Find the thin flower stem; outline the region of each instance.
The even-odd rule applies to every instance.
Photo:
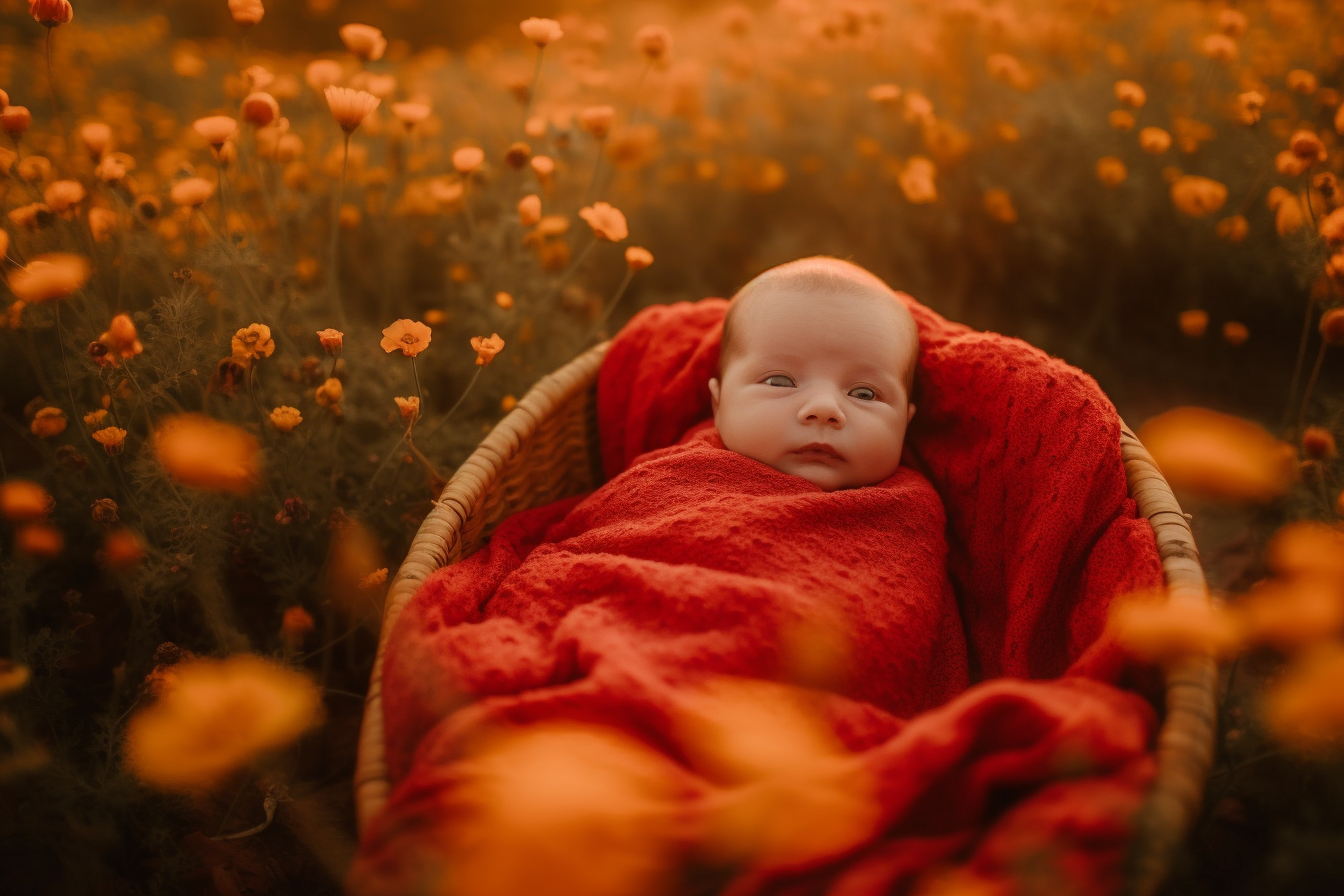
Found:
[[[636,123],[640,110],[643,97],[643,90],[646,78],[653,64],[650,59],[645,65],[641,72],[636,88],[635,95],[635,101],[632,107],[629,119],[629,126],[633,127]]]
[[[264,424],[266,420],[267,416],[259,404],[254,391],[254,385],[255,363],[249,363],[247,381],[247,387],[250,400],[258,414]]]
[[[417,419],[424,406],[423,396],[416,363],[416,359],[413,354],[410,359],[415,383],[418,405],[416,415]],[[413,417],[412,426],[414,425],[415,420]]]
[[[48,27],[46,38],[46,59],[53,114],[60,132],[63,145],[68,142],[65,127],[59,107],[52,55],[53,27]]]
[[[351,132],[346,131],[344,141],[340,187],[334,197],[332,215],[330,245],[330,275],[332,287],[333,303],[337,318],[341,326],[345,325],[346,319],[341,297],[341,292],[338,251],[340,220],[340,211],[343,203],[347,174]]]
[[[1284,414],[1280,427],[1281,431],[1286,430],[1291,419],[1292,409],[1295,404],[1295,398],[1307,349],[1312,316],[1313,302],[1309,295],[1306,304],[1301,334],[1288,394],[1284,407]]]
[[[1297,416],[1296,435],[1300,436],[1304,429],[1304,422],[1310,399],[1320,372],[1326,351],[1327,343],[1322,340],[1312,371],[1305,389],[1304,395]]]
[[[579,268],[596,246],[598,241],[594,236],[573,260],[569,266],[559,277],[553,285],[550,293],[545,304],[549,306],[559,294],[561,290],[575,274]]]
[[[605,137],[597,140],[597,153],[589,183],[584,195],[584,199],[580,206],[589,206],[596,197],[604,158]]]
[[[525,130],[525,128],[538,85],[542,68],[543,58],[545,47],[539,45],[533,77],[524,106],[520,126],[520,130]]]
[[[78,417],[78,410],[73,391],[72,382],[68,365],[61,324],[60,311],[60,302],[54,304],[55,312],[55,332],[58,344],[68,397],[70,404],[70,414]],[[96,453],[95,445],[85,426],[79,427],[89,448],[91,454]]]
[[[425,438],[431,436],[438,431],[461,405],[479,378],[484,369],[483,365],[477,367],[472,378],[455,403],[443,417],[434,426],[429,432],[424,434]]]
[[[471,204],[472,192],[471,188],[472,184],[472,178],[470,173],[463,175],[463,210],[464,216],[467,226],[467,238],[469,242],[475,240],[476,224]]]
[[[585,338],[583,344],[587,345],[598,333],[603,325],[619,303],[634,276],[634,270],[627,267],[626,273],[618,288],[589,333]]]

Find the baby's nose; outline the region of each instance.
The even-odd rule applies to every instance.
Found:
[[[805,424],[820,423],[827,425],[839,427],[845,425],[845,417],[841,406],[836,396],[828,390],[813,390],[806,397],[799,411],[799,421]]]

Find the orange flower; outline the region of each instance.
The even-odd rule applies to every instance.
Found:
[[[9,288],[17,298],[29,303],[50,301],[69,297],[85,285],[92,273],[90,261],[83,256],[69,253],[49,253],[34,257],[27,265],[11,272],[8,279]]]
[[[320,690],[305,676],[255,656],[238,655],[222,660],[195,659],[176,664],[172,683],[154,704],[136,713],[128,722],[123,742],[125,766],[140,781],[168,790],[192,791],[207,788],[264,752],[283,747],[322,720]]]
[[[1243,215],[1236,215],[1219,220],[1215,226],[1215,233],[1217,237],[1231,243],[1240,243],[1249,233],[1249,223]]]
[[[1318,79],[1313,73],[1302,69],[1294,69],[1289,71],[1285,77],[1285,83],[1289,90],[1299,94],[1309,96],[1316,92],[1318,85]]]
[[[379,98],[367,92],[344,87],[327,86],[324,93],[333,117],[341,128],[348,134],[353,132],[380,103]]]
[[[1344,243],[1344,206],[1334,210],[1322,218],[1318,226],[1318,233],[1329,243],[1336,245]]]
[[[1210,34],[1201,42],[1200,51],[1203,55],[1220,62],[1231,62],[1236,60],[1238,56],[1238,46],[1235,40],[1224,34]]]
[[[481,148],[473,146],[466,146],[455,150],[452,155],[452,164],[459,173],[467,174],[477,170],[484,163],[484,152]]]
[[[488,337],[472,337],[471,342],[472,349],[477,352],[476,364],[481,367],[490,364],[493,359],[504,347],[504,340],[496,333]]]
[[[57,180],[48,185],[45,189],[43,198],[46,204],[55,212],[59,214],[67,211],[82,201],[86,197],[86,192],[82,184],[77,181],[67,180]]]
[[[305,70],[305,82],[314,90],[320,93],[340,81],[343,76],[343,72],[341,64],[333,60],[319,59],[309,63]]]
[[[1144,151],[1154,155],[1164,154],[1172,145],[1172,136],[1162,128],[1154,127],[1145,127],[1139,133],[1139,144]]]
[[[408,423],[413,423],[419,418],[420,405],[420,401],[419,397],[413,396],[407,398],[395,397],[394,400],[398,408],[402,420]]]
[[[199,177],[189,177],[178,181],[171,186],[169,194],[171,201],[178,205],[187,206],[197,208],[206,202],[213,194],[216,186],[209,181]]]
[[[1235,321],[1228,321],[1223,324],[1222,333],[1225,342],[1234,347],[1239,346],[1245,343],[1249,337],[1249,331],[1245,324]]]
[[[280,406],[273,409],[269,416],[270,421],[277,430],[284,433],[290,432],[300,424],[303,419],[299,410],[290,406]]]
[[[866,92],[867,99],[880,105],[892,105],[901,97],[901,88],[894,84],[884,83],[870,86]]]
[[[98,554],[99,563],[107,569],[116,572],[130,570],[139,564],[147,555],[148,551],[142,538],[130,529],[121,528],[109,531],[105,537],[102,549]]]
[[[169,475],[182,484],[202,489],[243,494],[251,491],[258,481],[260,473],[259,445],[254,437],[241,428],[198,414],[181,414],[161,421],[153,436],[154,450],[157,458]]]
[[[1266,100],[1263,94],[1256,91],[1249,91],[1239,94],[1237,100],[1237,117],[1240,122],[1248,126],[1255,124],[1260,120]]]
[[[127,431],[117,427],[106,427],[92,433],[92,438],[103,446],[107,455],[112,456],[120,454],[123,450]]]
[[[99,409],[91,412],[84,415],[83,420],[86,426],[93,427],[100,426],[108,415],[108,411],[103,409]]]
[[[119,507],[115,500],[108,498],[99,498],[91,506],[91,516],[94,521],[104,525],[111,525],[119,522]]]
[[[1318,325],[1322,337],[1328,344],[1335,345],[1344,344],[1344,307],[1329,309],[1323,313]]]
[[[1327,153],[1324,143],[1317,134],[1310,130],[1302,129],[1293,133],[1289,139],[1289,150],[1294,156],[1310,165],[1327,160]]]
[[[649,61],[653,63],[660,63],[665,61],[671,50],[672,42],[671,34],[665,27],[657,25],[647,25],[639,28],[634,37],[634,48]]]
[[[629,246],[625,251],[625,258],[628,270],[634,272],[642,270],[653,264],[654,257],[650,251],[644,248],[636,246]]]
[[[1306,216],[1301,201],[1295,196],[1288,194],[1285,198],[1281,199],[1274,208],[1275,214],[1275,230],[1281,236],[1287,236],[1301,229],[1306,224]],[[1271,190],[1271,194],[1275,191]]]
[[[1299,177],[1308,171],[1313,164],[1311,160],[1298,155],[1288,148],[1275,155],[1275,167],[1278,172],[1286,177]]]
[[[997,188],[991,188],[986,190],[982,200],[985,211],[993,219],[1003,224],[1014,224],[1018,218],[1017,212],[1007,191]]]
[[[237,121],[229,116],[218,115],[201,118],[195,121],[192,127],[206,142],[217,150],[234,135],[237,129]]]
[[[90,233],[96,242],[103,242],[110,238],[118,225],[117,214],[113,210],[101,207],[90,208],[87,216]]]
[[[500,291],[495,294],[495,302],[498,307],[505,310],[511,309],[514,305],[514,301],[513,296],[506,292]]]
[[[0,659],[0,698],[21,690],[28,683],[30,676],[30,669],[26,666],[16,663],[9,659]]]
[[[1131,80],[1119,80],[1114,87],[1114,92],[1117,100],[1123,105],[1133,109],[1141,108],[1146,102],[1146,92],[1140,84]]]
[[[363,24],[353,23],[342,26],[339,30],[340,38],[350,52],[365,61],[376,61],[381,59],[387,47],[387,42],[381,30],[375,27]]]
[[[451,869],[453,893],[545,893],[551,896],[593,896],[597,894],[637,894],[662,892],[677,859],[678,824],[682,811],[677,784],[677,770],[659,754],[633,738],[610,729],[564,722],[548,722],[488,735],[475,742],[455,792],[455,823],[447,826],[443,842],[445,867]],[[602,860],[593,861],[593,844],[601,844]],[[445,890],[443,881],[429,884],[436,893]]]
[[[333,328],[328,328],[317,333],[320,343],[324,350],[330,355],[334,356],[343,350],[343,332],[337,330]]]
[[[240,105],[240,114],[243,120],[256,127],[264,127],[276,121],[280,116],[280,110],[279,105],[275,98],[269,93],[259,91],[248,94],[242,101]]]
[[[1098,160],[1095,167],[1097,177],[1106,187],[1114,187],[1124,182],[1127,177],[1127,169],[1122,160],[1108,155]]]
[[[426,120],[431,113],[431,108],[428,104],[420,102],[399,102],[391,104],[391,110],[393,114],[408,130],[414,126]]]
[[[31,432],[41,438],[50,438],[64,432],[67,426],[67,418],[64,411],[55,407],[46,407],[37,411],[30,425]]]
[[[1217,211],[1224,205],[1227,197],[1227,187],[1221,183],[1205,177],[1184,174],[1171,185],[1171,198],[1178,210],[1192,217],[1202,217]]]
[[[245,28],[253,27],[260,22],[264,16],[264,8],[261,0],[228,0],[228,7],[234,22]]]
[[[1118,643],[1133,655],[1150,662],[1166,664],[1191,656],[1211,655],[1220,658],[1232,656],[1240,650],[1244,637],[1240,620],[1227,611],[1202,603],[1176,603],[1160,595],[1147,594],[1117,601],[1111,608],[1108,627]]]
[[[64,537],[58,529],[44,523],[31,523],[21,526],[14,534],[14,549],[17,553],[36,558],[50,559],[59,555],[64,550]]]
[[[29,0],[29,10],[32,17],[45,27],[51,28],[70,22],[73,17],[73,9],[69,0]]]
[[[95,121],[82,124],[78,130],[78,136],[94,160],[100,160],[111,144],[112,138],[112,128],[105,123]]]
[[[114,316],[107,331],[100,336],[98,341],[107,347],[110,353],[114,353],[123,359],[129,359],[137,356],[143,352],[143,346],[138,337],[137,329],[132,319],[128,314],[123,313]]]
[[[32,117],[30,110],[23,106],[11,105],[0,111],[0,126],[10,138],[16,140],[31,127]]]
[[[539,47],[544,47],[562,38],[563,32],[559,23],[553,19],[545,18],[531,17],[520,22],[520,31],[527,39],[532,41]]]
[[[523,226],[533,226],[541,220],[541,198],[533,193],[522,198],[517,205],[520,222]]]
[[[1108,115],[1108,121],[1111,127],[1118,131],[1127,132],[1133,129],[1136,123],[1136,120],[1133,114],[1127,110],[1121,109],[1111,111]]]
[[[385,582],[388,576],[388,568],[384,567],[376,570],[361,578],[359,584],[360,589],[367,592],[373,592],[380,588]]]
[[[315,622],[309,611],[298,605],[287,608],[283,613],[281,628],[281,637],[285,644],[292,652],[296,652],[301,645],[306,635],[312,632],[315,627]]]
[[[1209,316],[1206,310],[1192,309],[1181,312],[1178,316],[1178,326],[1182,333],[1191,338],[1198,338],[1203,335],[1209,322]]]
[[[19,479],[11,479],[0,484],[0,515],[12,522],[28,522],[44,519],[55,506],[54,499],[44,488],[35,482]]]
[[[432,330],[422,322],[401,318],[382,331],[383,337],[380,344],[384,351],[390,353],[399,349],[406,357],[415,357],[427,347],[432,337]]]
[[[1282,652],[1291,652],[1338,635],[1344,627],[1344,596],[1340,592],[1338,582],[1316,578],[1291,582],[1272,581],[1259,584],[1240,600],[1235,607],[1243,619],[1250,639],[1255,643],[1268,645]]]
[[[233,356],[241,360],[261,359],[271,356],[275,349],[275,343],[268,325],[254,323],[237,331],[231,341]]]
[[[1281,526],[1268,541],[1265,550],[1265,562],[1277,576],[1287,580],[1314,578],[1330,581],[1344,581],[1344,530],[1334,526],[1312,521],[1298,521]]]
[[[906,199],[913,204],[928,204],[936,202],[938,197],[935,180],[936,167],[930,159],[920,156],[912,156],[898,175],[898,184]]]
[[[320,406],[331,408],[339,414],[339,403],[343,396],[343,383],[337,378],[328,378],[315,390],[315,399]]]
[[[1344,646],[1327,642],[1294,660],[1280,677],[1265,690],[1263,716],[1269,731],[1280,741],[1302,752],[1337,751],[1344,733],[1344,688],[1339,687],[1344,678]]]
[[[1151,418],[1140,429],[1138,435],[1145,447],[1149,450],[1173,488],[1231,500],[1269,501],[1285,493],[1296,477],[1295,450],[1255,423],[1202,408],[1180,407]]]
[[[578,124],[585,131],[599,140],[605,139],[610,133],[615,117],[615,109],[610,105],[589,106],[580,111],[578,118]]]

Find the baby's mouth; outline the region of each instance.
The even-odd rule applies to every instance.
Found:
[[[790,452],[794,455],[806,460],[843,461],[843,457],[832,447],[823,443],[810,443]]]

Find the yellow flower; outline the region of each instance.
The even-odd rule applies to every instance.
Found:
[[[127,431],[117,427],[106,427],[92,433],[92,438],[103,446],[106,453],[111,457],[120,454],[123,450]]]
[[[367,92],[344,87],[329,86],[323,91],[331,112],[338,124],[347,134],[353,132],[380,103],[379,98]]]
[[[634,246],[629,246],[625,251],[625,258],[628,270],[635,272],[649,267],[654,262],[654,257],[650,251],[642,247]]]
[[[287,433],[291,431],[301,423],[303,419],[299,410],[290,406],[280,406],[273,409],[268,417],[277,430]]]
[[[340,38],[350,52],[365,61],[376,61],[381,59],[387,47],[387,41],[380,29],[364,24],[352,23],[342,26],[339,30]]]
[[[166,471],[178,482],[195,488],[243,494],[250,492],[257,482],[260,474],[259,444],[253,436],[239,427],[198,414],[182,414],[162,420],[154,434],[153,443],[156,456]]]
[[[252,360],[269,357],[275,351],[275,343],[268,325],[254,323],[237,331],[231,341],[232,351],[235,358]]]
[[[598,239],[614,242],[620,242],[628,237],[628,228],[625,216],[619,210],[605,202],[597,202],[580,210],[579,215],[591,228]]]
[[[532,41],[539,47],[544,47],[562,38],[563,32],[559,23],[553,19],[545,18],[531,17],[520,22],[520,31],[527,39]]]
[[[487,366],[503,348],[505,344],[503,339],[497,333],[487,337],[471,337],[471,348],[477,352],[476,365],[481,366]]]
[[[407,357],[414,357],[426,348],[431,341],[432,335],[430,328],[421,322],[401,318],[382,331],[383,337],[380,343],[381,347],[388,353],[399,350]]]
[[[89,260],[83,256],[69,253],[49,253],[34,257],[27,265],[11,272],[8,279],[9,287],[17,298],[29,303],[68,298],[85,285],[92,272]]]
[[[206,789],[261,754],[285,746],[321,720],[321,697],[318,688],[304,675],[251,655],[238,655],[222,660],[193,659],[174,666],[173,682],[156,703],[138,712],[127,724],[123,745],[125,766],[138,780],[164,789],[188,791]]]
[[[49,438],[63,433],[67,426],[67,418],[64,411],[55,407],[48,407],[38,410],[30,425],[31,432],[41,438]]]
[[[51,512],[55,504],[54,500],[45,488],[34,482],[20,479],[13,479],[0,483],[0,515],[12,522],[28,522],[43,519]]]

